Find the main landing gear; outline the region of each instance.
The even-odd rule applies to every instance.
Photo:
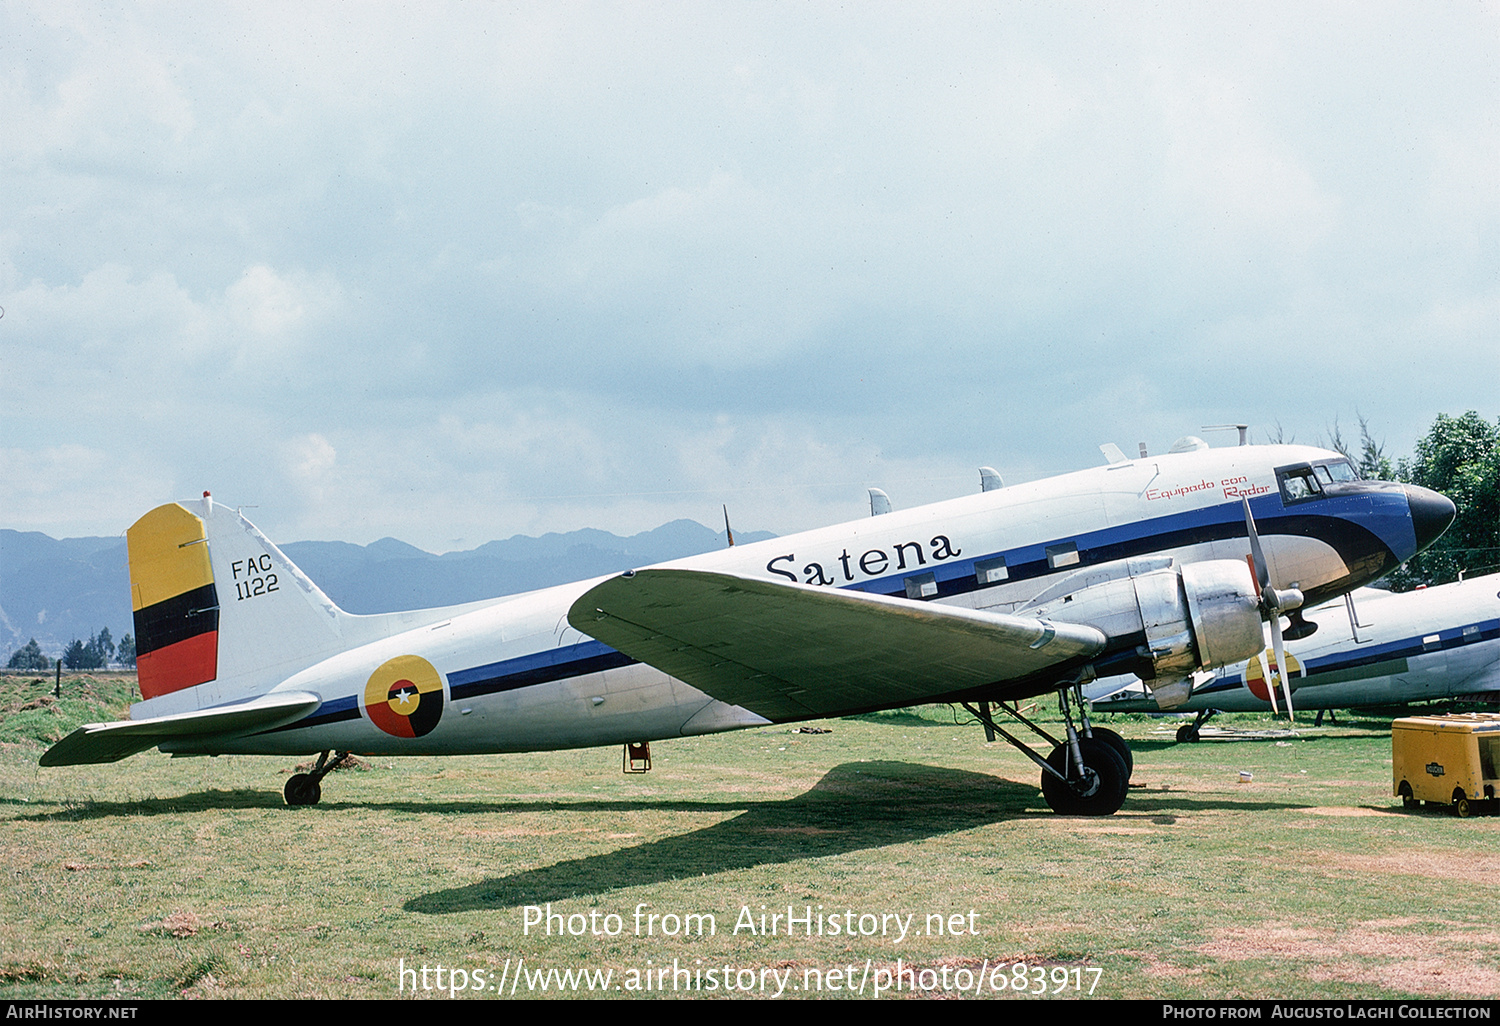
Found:
[[[1023,742],[995,724],[989,702],[980,702],[977,708],[965,702],[964,707],[981,721],[990,741],[998,735],[1031,759],[1042,769],[1041,786],[1045,799],[1054,812],[1064,815],[1105,816],[1114,814],[1123,805],[1133,767],[1133,754],[1124,739],[1112,730],[1091,727],[1079,684],[1073,683],[1058,689],[1059,702],[1066,727],[1066,739],[1057,739],[1016,711],[1000,704],[1001,709],[1054,747],[1045,760]],[[1075,710],[1082,731],[1074,724]]]
[[[329,760],[330,751],[322,751],[311,772],[295,774],[289,778],[284,788],[284,798],[289,806],[313,805],[318,803],[321,797],[321,779],[341,764],[348,757],[349,752],[333,752],[334,758]]]

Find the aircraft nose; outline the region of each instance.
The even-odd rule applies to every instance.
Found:
[[[1403,486],[1407,496],[1417,544],[1418,551],[1424,550],[1436,540],[1445,531],[1455,518],[1456,508],[1453,502],[1444,495],[1421,486],[1407,484]]]

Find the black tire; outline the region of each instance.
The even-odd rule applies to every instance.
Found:
[[[1421,807],[1421,801],[1415,798],[1410,783],[1403,780],[1398,789],[1398,794],[1402,799],[1404,808],[1409,809],[1417,809]]]
[[[1460,789],[1455,789],[1453,802],[1451,807],[1455,815],[1461,818],[1469,818],[1473,813],[1473,809],[1469,798]]]
[[[1111,747],[1121,758],[1125,765],[1128,779],[1133,773],[1133,753],[1129,745],[1121,735],[1107,728],[1091,727],[1091,733],[1094,740],[1103,742]]]
[[[309,774],[296,774],[288,779],[284,789],[284,798],[289,806],[316,805],[321,797],[321,784]]]
[[[1112,746],[1104,742],[1088,738],[1079,738],[1085,769],[1081,779],[1069,781],[1060,780],[1049,773],[1043,773],[1041,787],[1048,806],[1060,815],[1101,816],[1113,815],[1121,807],[1128,792],[1129,776],[1125,764]],[[1067,774],[1068,747],[1060,744],[1049,757],[1048,764],[1061,773]]]
[[[1198,742],[1200,739],[1200,733],[1196,726],[1189,724],[1184,724],[1177,729],[1176,736],[1177,742],[1187,743]]]

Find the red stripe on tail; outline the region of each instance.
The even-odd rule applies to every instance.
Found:
[[[138,679],[143,698],[150,699],[215,680],[217,672],[217,631],[209,631],[139,656],[137,661]]]

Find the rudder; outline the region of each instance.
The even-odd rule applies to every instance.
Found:
[[[203,520],[176,503],[157,507],[126,530],[137,657],[138,680],[143,699],[150,700],[216,679],[217,673],[219,606],[207,544],[207,534]]]

